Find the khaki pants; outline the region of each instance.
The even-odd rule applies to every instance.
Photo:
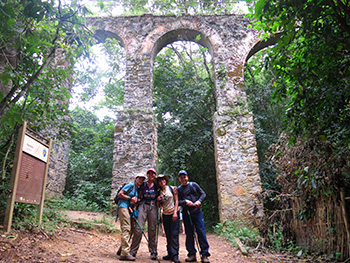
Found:
[[[150,205],[143,203],[139,206],[138,222],[144,230],[145,221],[146,222],[147,220],[148,224],[148,237],[149,245],[148,243],[149,252],[152,253],[157,254],[157,235],[156,231],[158,219],[158,209],[156,205]],[[130,250],[130,254],[134,256],[136,255],[139,248],[142,237],[142,232],[139,226],[135,226],[134,234]]]
[[[118,210],[119,220],[120,218],[121,236],[121,256],[128,256],[130,251],[130,241],[132,236],[134,225],[127,208],[120,207]]]

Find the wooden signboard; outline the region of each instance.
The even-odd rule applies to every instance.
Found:
[[[16,194],[15,201],[17,202],[35,204],[40,204],[41,197],[42,193],[42,188],[45,170],[45,163],[26,153],[23,153],[21,163],[19,169],[20,169]]]
[[[27,124],[25,121],[19,132],[17,143],[15,156],[11,179],[10,194],[7,201],[7,205],[4,223],[4,227],[8,233],[11,229],[14,204],[16,202],[35,204],[39,205],[38,210],[39,225],[41,224],[45,193],[47,175],[52,141],[44,139],[39,135],[27,128]],[[48,141],[48,143],[44,143],[41,139]]]

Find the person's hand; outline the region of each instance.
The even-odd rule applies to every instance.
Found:
[[[138,200],[136,196],[135,196],[131,198],[131,202],[133,205],[137,205],[136,204]]]
[[[201,203],[200,201],[196,201],[194,204],[194,206],[198,207],[202,204]]]
[[[192,201],[188,200],[185,200],[187,206],[192,207],[194,205]]]
[[[159,201],[163,200],[162,199],[162,196],[160,194],[157,199]]]
[[[175,222],[177,220],[178,216],[176,211],[175,211],[172,218],[173,222]]]

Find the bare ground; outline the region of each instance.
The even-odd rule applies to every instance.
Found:
[[[116,253],[120,243],[119,224],[114,222],[112,218],[105,218],[101,214],[88,212],[67,211],[67,217],[74,222],[90,222],[100,226],[100,230],[92,229],[83,229],[75,227],[63,227],[54,235],[49,236],[45,232],[38,230],[31,232],[24,232],[14,231],[9,235],[2,234],[0,238],[0,262],[43,262],[47,263],[56,262],[74,262],[85,263],[99,262],[110,263],[120,262]],[[322,261],[303,260],[293,259],[285,255],[275,254],[255,254],[248,256],[243,256],[240,251],[235,248],[231,247],[229,243],[217,235],[213,234],[207,234],[211,254],[210,263],[237,263],[266,262],[320,262]],[[150,260],[150,256],[148,251],[146,239],[143,239],[135,262],[149,263],[170,262],[162,260],[162,257],[166,255],[166,239],[160,234],[158,240],[158,245],[159,261]],[[184,263],[187,253],[185,249],[185,234],[180,234],[180,261]],[[109,226],[118,230],[113,234],[102,231],[104,224],[97,224],[92,222],[110,221]]]

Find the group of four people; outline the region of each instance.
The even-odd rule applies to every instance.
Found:
[[[125,185],[118,194],[122,200],[118,207],[118,214],[120,219],[121,231],[121,246],[118,252],[120,256],[120,260],[129,261],[134,261],[139,248],[143,233],[143,228],[147,220],[148,224],[148,246],[152,261],[157,259],[157,232],[159,213],[161,207],[164,228],[167,242],[167,255],[162,257],[165,260],[170,260],[176,263],[180,263],[179,256],[179,227],[180,229],[179,212],[181,206],[186,238],[185,244],[188,253],[186,262],[197,262],[195,243],[198,241],[202,262],[208,263],[210,254],[204,223],[203,214],[201,210],[201,203],[207,195],[196,182],[189,182],[189,178],[187,172],[183,170],[178,173],[178,178],[181,184],[179,187],[169,186],[169,178],[165,175],[157,175],[155,168],[149,168],[146,173],[147,177],[143,174],[138,174],[135,179],[135,182]],[[138,211],[137,216],[135,211]]]

